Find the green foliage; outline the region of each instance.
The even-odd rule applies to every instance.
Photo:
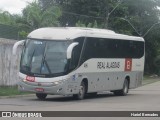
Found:
[[[12,26],[10,25],[0,24],[0,37],[3,38],[12,39],[16,39],[14,40],[18,39],[18,30],[19,32],[18,27]]]
[[[50,6],[45,9],[44,10],[39,2],[31,2],[25,9],[24,7],[23,14],[21,15],[12,15],[8,12],[0,10],[0,24],[7,25],[10,25],[10,27],[9,29],[8,26],[6,26],[5,29],[1,25],[0,32],[1,30],[0,37],[3,37],[13,39],[24,39],[27,35],[27,34],[33,30],[41,27],[45,27],[60,26],[59,19],[59,18],[61,15],[62,14],[60,8],[56,6]],[[13,35],[14,34],[16,35]]]
[[[9,12],[5,11],[0,11],[0,24],[10,25],[14,25],[15,24],[15,20],[14,16],[12,16]]]
[[[96,20],[93,25],[94,28],[98,28],[98,24]]]
[[[80,20],[76,23],[76,27],[83,27],[94,28],[98,28],[97,21],[96,21],[93,23],[88,23],[87,25],[83,24]]]
[[[0,86],[0,96],[10,96],[21,95],[32,94],[28,92],[23,92],[23,93],[19,91],[18,92],[18,87],[16,86]]]
[[[34,2],[30,4],[23,10],[23,16],[18,20],[19,26],[30,31],[41,27],[56,26],[60,26],[58,19],[61,15],[61,12],[59,7],[53,6],[49,7],[46,9],[45,10],[41,9],[41,7],[39,3],[35,2]]]
[[[25,39],[27,36],[28,34],[29,33],[23,30],[18,33],[20,38],[23,39]]]
[[[159,69],[155,69],[158,71],[156,71],[159,76],[160,76],[160,68],[159,70],[160,66],[160,55],[156,56],[154,60],[154,65],[157,66],[155,67]]]
[[[76,24],[76,27],[86,27],[86,25],[82,23],[81,23],[80,19]]]

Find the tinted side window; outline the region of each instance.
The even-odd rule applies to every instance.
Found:
[[[96,38],[87,38],[85,42],[85,47],[83,52],[82,61],[83,62],[91,58],[97,58],[98,51],[97,48],[98,44],[97,46],[97,42]]]
[[[75,69],[78,65],[80,58],[81,53],[84,41],[85,38],[83,37],[79,37],[81,38],[77,38],[72,41],[80,43],[73,49],[72,58],[71,63],[72,61],[71,65],[72,63],[72,69]]]
[[[140,41],[122,40],[115,39],[97,38],[87,38],[84,51],[83,54],[83,62],[89,59],[94,58],[141,58],[144,54],[144,42]]]
[[[132,54],[133,58],[141,58],[144,54],[144,42],[138,41],[134,41],[131,45],[130,47],[132,51],[131,54],[132,52],[131,56]]]
[[[106,55],[103,57],[108,58],[141,58],[144,54],[144,42],[140,41],[136,41],[124,40],[108,39],[106,39],[106,51],[109,51],[104,53]]]

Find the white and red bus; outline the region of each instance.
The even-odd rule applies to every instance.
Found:
[[[29,34],[26,40],[20,41],[16,43],[13,48],[13,53],[16,54],[16,50],[19,44],[23,44],[23,49],[21,57],[20,68],[19,76],[20,78],[18,85],[21,91],[27,91],[34,92],[39,99],[46,99],[47,94],[56,95],[72,95],[79,99],[83,99],[85,95],[89,93],[94,94],[101,91],[110,91],[117,95],[121,95],[123,96],[127,94],[129,89],[135,88],[141,85],[143,79],[145,47],[144,39],[140,37],[131,36],[119,34],[109,30],[88,28],[78,28],[74,27],[58,28],[42,28],[35,30]]]

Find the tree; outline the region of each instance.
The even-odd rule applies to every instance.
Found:
[[[0,37],[3,38],[14,39],[18,39],[19,35],[18,37],[19,27],[18,29],[16,21],[18,17],[18,15],[11,15],[9,12],[0,10]]]
[[[28,29],[30,31],[41,27],[56,26],[60,26],[58,19],[61,15],[61,12],[59,8],[55,6],[48,7],[47,9],[43,10],[38,2],[32,2],[34,3],[30,3],[23,11],[23,15],[17,22],[20,24],[18,25],[24,29]]]
[[[104,25],[104,21],[107,13],[112,9],[112,5],[119,0],[94,0],[94,3],[93,0],[68,0],[68,1],[62,4],[61,4],[63,12],[62,19],[61,18],[61,22],[64,26],[67,22],[69,25],[70,26],[75,26],[76,22],[79,21],[83,22],[86,26],[90,23],[92,23],[93,24],[96,20],[98,25],[99,23],[99,27],[102,27]],[[73,19],[70,19],[71,18]]]
[[[8,12],[6,11],[2,11],[1,9],[0,14],[0,24],[9,25],[14,25],[17,23],[15,22],[16,20],[17,15],[12,15]]]
[[[85,27],[94,28],[98,28],[97,22],[96,19],[94,23],[89,23],[87,26],[80,21],[79,20],[76,24],[76,27]]]
[[[67,24],[69,24],[69,26],[75,26],[75,24],[79,21],[83,22],[86,26],[90,23],[92,23],[93,24],[96,20],[98,25],[99,23],[99,27],[104,28],[104,26],[108,26],[108,20],[111,14],[114,10],[115,7],[119,7],[117,6],[120,2],[121,4],[121,0],[94,0],[94,3],[93,0],[44,0],[39,0],[44,9],[46,6],[57,5],[61,8],[63,12],[62,11],[61,23],[64,27]]]

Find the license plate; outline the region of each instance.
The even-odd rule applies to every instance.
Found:
[[[36,88],[35,91],[40,92],[44,92],[44,89],[42,88]]]

